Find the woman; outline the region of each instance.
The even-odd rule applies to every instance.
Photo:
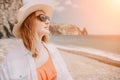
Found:
[[[69,73],[67,69],[66,65],[60,55],[57,49],[52,45],[47,43],[48,37],[49,33],[50,34],[49,30],[50,20],[52,13],[52,8],[48,3],[46,4],[45,0],[42,3],[38,1],[38,2],[33,1],[26,4],[21,8],[20,9],[17,17],[18,23],[14,26],[13,31],[13,35],[14,33],[15,37],[22,39],[23,43],[17,48],[14,49],[9,52],[6,58],[1,66],[0,71],[0,80],[72,80],[72,78]]]

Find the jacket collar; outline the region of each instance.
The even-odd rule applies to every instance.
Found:
[[[21,42],[20,47],[22,51],[23,49],[23,53],[26,55],[31,55],[32,57],[32,52],[30,51],[25,47],[23,42]],[[42,41],[42,43],[47,49],[49,52],[48,47],[45,43],[45,42]]]
[[[20,46],[20,50],[22,50],[24,54],[25,55],[29,55],[27,54],[32,55],[32,53],[27,49],[25,48],[27,47],[25,47],[23,42],[21,42]]]

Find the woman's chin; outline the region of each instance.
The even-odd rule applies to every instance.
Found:
[[[45,35],[49,35],[50,33],[50,31],[48,30],[46,30]]]

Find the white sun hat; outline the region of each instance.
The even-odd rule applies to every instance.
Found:
[[[45,12],[46,16],[50,17],[51,19],[53,12],[53,5],[51,1],[52,0],[30,0],[26,1],[26,0],[23,2],[23,6],[19,9],[17,16],[17,24],[14,25],[13,30],[12,32],[15,37],[20,38],[21,38],[20,35],[20,31],[19,30],[22,24],[27,17],[32,13],[38,10],[43,10]]]

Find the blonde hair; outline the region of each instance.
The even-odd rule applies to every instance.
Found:
[[[35,28],[36,27],[32,26],[35,21],[33,21],[35,18],[35,12],[33,13],[26,18],[22,24],[22,25],[20,29],[20,34],[24,44],[27,49],[32,52],[32,55],[35,59],[38,55],[38,49],[37,45],[39,42],[39,37],[35,30]],[[48,42],[48,37],[49,36],[45,35],[42,37],[42,41],[46,43]]]

